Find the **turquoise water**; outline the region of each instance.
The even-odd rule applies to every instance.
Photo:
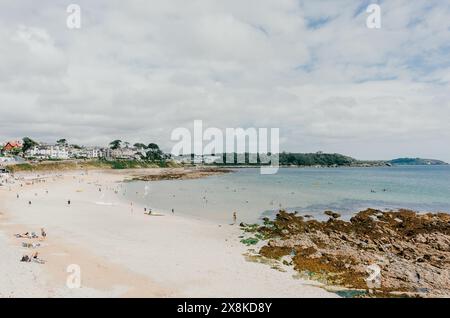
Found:
[[[170,214],[173,207],[175,213],[222,222],[232,222],[232,212],[237,211],[238,221],[257,222],[263,216],[270,216],[280,208],[314,215],[318,218],[323,217],[323,211],[328,209],[341,213],[345,219],[354,213],[369,207],[383,209],[408,208],[413,210],[434,212],[441,211],[450,212],[450,166],[399,166],[393,167],[359,168],[281,168],[276,175],[261,175],[259,169],[237,169],[235,173],[209,177],[203,179],[148,182],[137,181],[125,185],[128,199],[144,204],[150,208]]]

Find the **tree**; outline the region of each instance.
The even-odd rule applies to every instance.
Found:
[[[295,165],[304,166],[321,165],[325,166],[336,165],[341,166],[350,165],[356,161],[355,159],[339,154],[317,153],[288,153],[282,152],[279,159],[281,165]]]
[[[140,156],[141,158],[141,159],[145,160],[146,159],[146,155],[145,150],[147,149],[147,145],[146,145],[142,143],[136,143],[133,145],[137,150],[136,154]]]
[[[115,140],[113,141],[109,144],[111,149],[114,150],[119,149],[121,146],[122,141],[120,140]]]
[[[28,137],[25,137],[21,140],[23,140],[22,153],[24,153],[24,154],[30,149],[39,144],[33,140],[32,139]]]
[[[135,143],[133,146],[138,149],[140,150],[143,149],[147,149],[147,146],[145,144],[141,143]]]
[[[150,161],[159,161],[163,159],[163,153],[160,149],[158,145],[154,143],[150,143],[147,147],[148,151],[146,153],[146,159]]]
[[[56,143],[60,146],[66,146],[67,144],[67,140],[63,138],[56,141]]]
[[[21,151],[22,153],[22,148],[14,148],[10,151],[10,155],[11,154],[15,156],[21,155],[20,154]]]
[[[150,143],[147,147],[149,149],[154,150],[158,150],[160,149],[158,145],[154,143]]]

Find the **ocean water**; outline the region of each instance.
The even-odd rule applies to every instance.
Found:
[[[172,209],[178,214],[220,222],[232,222],[233,211],[237,213],[238,221],[251,222],[260,222],[263,216],[272,216],[281,208],[291,211],[297,211],[303,214],[311,214],[320,219],[324,218],[323,211],[332,210],[341,213],[344,219],[365,208],[391,209],[406,208],[422,212],[450,212],[450,166],[397,166],[391,167],[357,168],[281,168],[276,175],[261,175],[259,169],[252,168],[238,169],[233,173],[192,180],[174,180],[150,182],[139,181],[127,183],[125,187],[127,199],[140,203],[154,210],[170,214]]]

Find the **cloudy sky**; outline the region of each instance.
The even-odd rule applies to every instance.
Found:
[[[419,156],[450,160],[450,1],[401,0],[375,1],[335,0],[326,1],[274,0],[144,0],[116,1],[0,0],[0,140],[29,136],[42,141],[52,142],[61,137],[80,145],[105,144],[117,138],[131,142],[158,142],[166,151],[171,149],[170,134],[177,127],[192,127],[194,118],[203,120],[206,127],[280,127],[281,149],[296,152],[322,151],[344,153],[360,159],[387,159],[402,156]],[[66,27],[67,7],[71,2],[81,6],[81,29],[70,29]],[[368,29],[366,8],[373,1],[381,6],[381,29]]]

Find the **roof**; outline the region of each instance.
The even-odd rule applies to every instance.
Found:
[[[3,147],[4,150],[9,150],[7,151],[14,149],[14,148],[18,148],[22,147],[22,143],[19,141],[10,141],[6,143]]]
[[[13,147],[22,147],[22,143],[19,141],[10,141],[6,143],[5,146],[5,148],[8,144],[9,145]]]

